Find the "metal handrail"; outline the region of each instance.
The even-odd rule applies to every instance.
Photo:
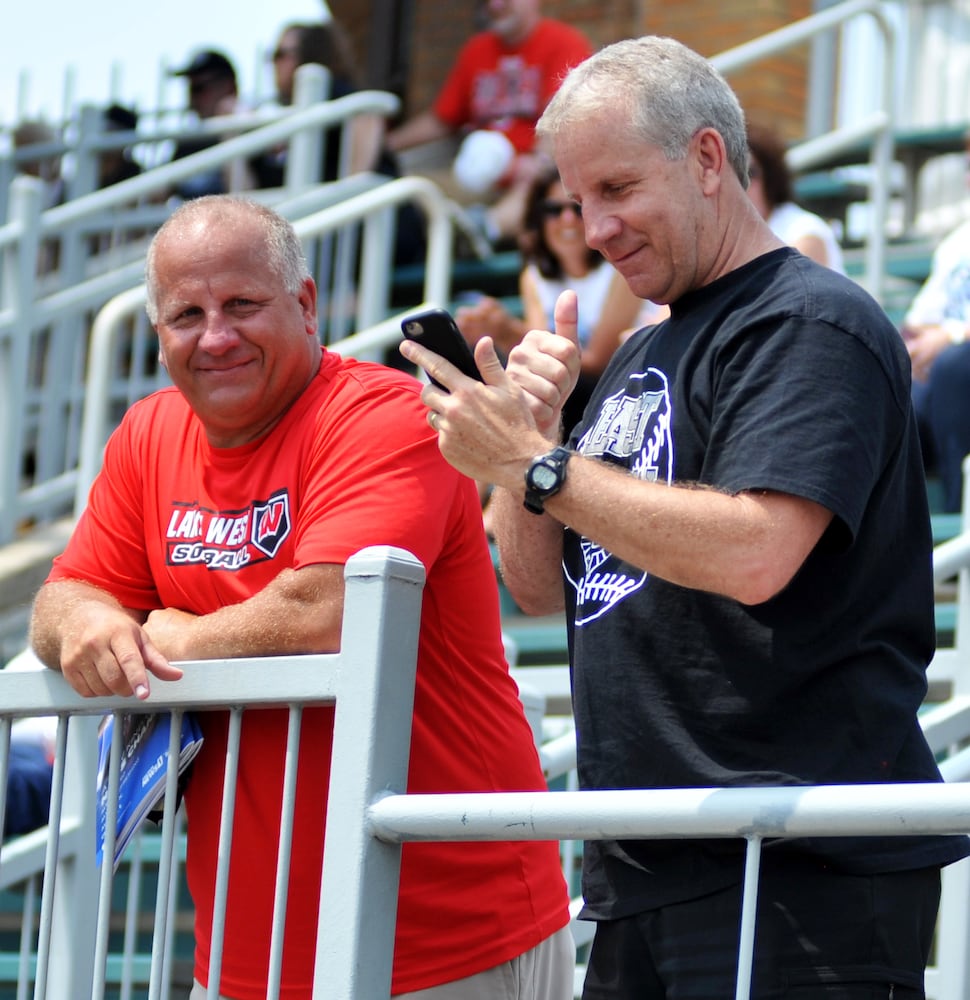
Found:
[[[872,211],[865,242],[865,286],[878,301],[882,301],[885,282],[886,237],[884,227],[888,212],[895,125],[895,85],[893,70],[897,56],[897,41],[895,29],[879,0],[846,0],[846,1],[714,56],[710,61],[725,75],[741,70],[762,59],[799,45],[861,16],[872,16],[880,32],[885,46],[880,89],[881,110],[853,128],[834,131],[822,138],[810,140],[791,149],[788,155],[789,164],[796,170],[809,169],[833,153],[851,149],[862,140],[873,139],[870,157],[869,198]]]

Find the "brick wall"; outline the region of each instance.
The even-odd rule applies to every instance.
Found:
[[[708,57],[811,14],[813,0],[544,0],[544,14],[570,22],[585,32],[596,48],[623,38],[646,33],[672,35]],[[476,3],[465,0],[409,0],[410,30],[406,33],[407,69],[401,94],[407,115],[428,107],[462,43],[476,28]],[[808,52],[804,46],[734,76],[730,80],[749,116],[760,121],[775,123],[790,140],[803,136]],[[330,0],[330,7],[353,35],[362,67],[367,66],[372,37],[386,39],[390,29],[388,11],[399,5],[393,0]]]

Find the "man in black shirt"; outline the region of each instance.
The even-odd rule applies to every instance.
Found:
[[[486,337],[475,350],[485,386],[456,375],[449,365],[408,343],[401,351],[452,390],[424,389],[442,451],[462,472],[497,485],[492,503],[504,580],[521,608],[536,614],[567,610],[581,787],[591,789],[939,782],[940,776],[917,719],[934,642],[931,536],[905,347],[881,308],[854,283],[780,243],[750,202],[744,116],[733,92],[707,61],[672,39],[649,37],[608,46],[571,72],[539,122],[569,195],[581,205],[587,242],[613,263],[640,297],[671,305],[670,319],[636,333],[616,352],[579,422],[559,449],[561,408],[578,374],[575,294],[565,291],[556,308],[556,333],[530,331],[502,370]],[[939,868],[969,853],[965,837],[917,837],[779,840],[765,847],[751,995],[758,998],[920,997],[939,898]],[[676,996],[711,1000],[734,995],[744,845],[736,841],[626,840],[590,842],[583,863],[584,916],[598,922],[584,991],[584,1000],[656,1000]]]

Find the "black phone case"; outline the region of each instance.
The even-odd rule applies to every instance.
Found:
[[[435,308],[406,317],[401,324],[404,337],[418,343],[446,359],[464,374],[479,381],[484,381],[475,364],[472,352],[451,315],[445,309]],[[444,388],[429,375],[432,382],[440,388]]]

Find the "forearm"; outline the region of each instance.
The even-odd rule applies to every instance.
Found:
[[[564,603],[562,568],[563,526],[550,515],[537,516],[524,509],[522,498],[505,489],[495,489],[491,501],[492,521],[500,555],[500,565],[503,581],[519,607],[528,614],[537,615],[551,614],[563,609]]]
[[[339,651],[343,604],[343,566],[309,566],[300,570],[285,570],[266,587],[243,602],[222,607],[208,614],[195,616],[169,609],[151,613],[145,627],[155,646],[170,660],[201,659]]]
[[[570,461],[564,490],[546,502],[547,509],[555,518],[627,562],[665,580],[689,588],[721,594],[747,604],[761,603],[778,593],[796,573],[830,522],[831,514],[822,507],[801,498],[778,493],[744,493],[733,495],[702,487],[672,486],[640,480],[595,460],[577,456]]]
[[[446,124],[439,119],[430,111],[426,111],[404,123],[389,132],[387,136],[387,146],[393,152],[398,152],[442,138],[450,134],[450,130]]]
[[[364,171],[374,170],[380,154],[381,143],[385,133],[385,125],[383,117],[373,114],[361,115],[354,119],[349,128],[351,140],[350,170],[352,174]]]

